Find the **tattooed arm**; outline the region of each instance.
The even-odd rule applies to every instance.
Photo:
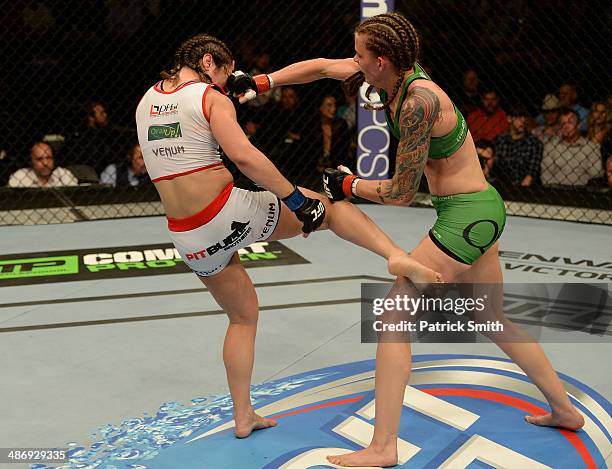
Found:
[[[358,196],[379,203],[393,205],[409,205],[417,191],[428,156],[429,146],[432,127],[440,112],[440,105],[439,100],[435,93],[428,88],[416,86],[409,93],[402,107],[400,118],[400,139],[397,151],[396,164],[396,170],[392,179],[382,180],[359,180],[356,190]]]

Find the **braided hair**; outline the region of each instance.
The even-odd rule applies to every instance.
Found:
[[[186,66],[192,69],[198,73],[200,80],[206,83],[212,83],[211,77],[206,73],[201,64],[201,59],[203,55],[210,53],[216,66],[220,67],[231,64],[234,59],[231,52],[225,43],[218,39],[207,34],[199,34],[183,42],[175,53],[174,64],[170,70],[162,71],[160,74],[163,79],[175,79],[181,68]]]
[[[399,76],[391,93],[388,93],[387,99],[379,108],[367,103],[364,108],[378,110],[387,109],[399,91],[404,79],[404,73],[409,69],[413,68],[419,53],[419,37],[413,25],[402,15],[398,13],[387,13],[368,18],[358,25],[355,30],[355,34],[367,34],[366,48],[377,56],[386,56],[399,71]],[[363,72],[359,71],[346,79],[343,85],[349,95],[355,95],[365,79]],[[374,86],[370,85],[365,93],[368,98]]]

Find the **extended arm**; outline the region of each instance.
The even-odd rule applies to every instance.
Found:
[[[270,74],[275,86],[306,83],[325,78],[329,78],[339,80],[344,80],[358,71],[359,68],[352,58],[342,59],[332,59],[319,58],[298,62],[290,65]]]
[[[352,59],[330,59],[318,58],[294,63],[269,75],[263,74],[252,76],[241,71],[237,71],[232,74],[228,83],[228,89],[234,96],[238,96],[241,104],[253,98],[257,95],[264,93],[277,86],[306,83],[325,78],[344,80],[360,70],[358,66]]]

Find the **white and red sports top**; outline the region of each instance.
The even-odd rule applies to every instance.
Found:
[[[136,111],[136,120],[138,137],[147,171],[153,182],[177,177],[213,167],[222,165],[218,144],[212,134],[205,108],[205,99],[212,85],[197,81],[185,82],[172,91],[163,91],[163,81],[160,81],[148,90],[140,101]]]

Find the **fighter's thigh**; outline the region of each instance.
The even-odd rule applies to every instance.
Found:
[[[290,238],[303,234],[302,229],[303,224],[289,208],[281,201],[281,209],[279,221],[273,233],[268,240],[278,240]],[[313,199],[317,199],[322,201],[326,210],[326,216],[324,221],[319,230],[323,230],[328,228],[328,219],[331,203],[328,198],[308,189],[300,187],[300,191],[306,196]]]
[[[425,236],[419,243],[416,248],[410,252],[411,257],[426,266],[442,274],[444,282],[448,283],[457,281],[460,276],[469,270],[472,266],[460,262],[452,258],[437,247],[432,241],[429,236]]]
[[[464,283],[503,283],[503,277],[499,256],[499,241],[497,241],[480,257],[472,264],[470,269],[463,273],[457,281]]]
[[[499,259],[499,240],[474,262],[469,270],[459,277],[457,282],[466,284],[462,293],[476,298],[486,298],[484,310],[474,311],[474,320],[483,323],[487,321],[504,320],[503,309],[504,291],[503,276]]]
[[[232,322],[256,322],[258,315],[258,301],[255,289],[246,271],[240,262],[238,254],[234,253],[228,265],[215,275],[209,276],[197,276],[211,293],[219,305],[226,313]]]

